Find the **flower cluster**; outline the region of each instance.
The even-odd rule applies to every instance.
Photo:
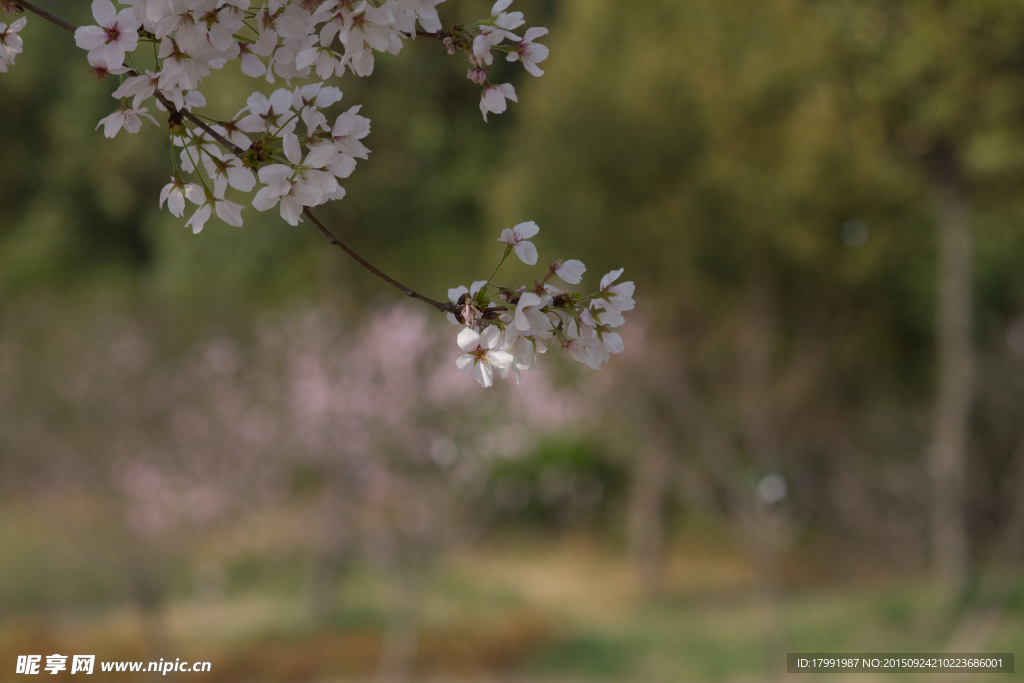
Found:
[[[341,90],[326,82],[349,71],[361,77],[372,74],[376,52],[399,53],[406,40],[425,35],[443,41],[450,52],[465,51],[471,64],[470,78],[482,86],[481,113],[503,113],[508,99],[517,100],[512,84],[491,84],[486,77],[494,50],[507,53],[508,61],[520,60],[531,75],[543,74],[536,65],[547,57],[548,49],[533,42],[548,31],[542,28],[528,29],[522,39],[511,31],[525,24],[522,12],[508,12],[512,0],[498,0],[488,18],[444,30],[436,7],[445,0],[116,0],[92,0],[93,24],[75,30],[76,45],[87,51],[92,73],[101,81],[114,76],[121,82],[112,95],[121,101],[117,110],[99,122],[106,136],[139,132],[144,118],[155,122],[152,106],[169,113],[174,171],[160,198],[175,216],[184,217],[187,201],[197,205],[186,224],[198,233],[213,215],[231,225],[241,225],[243,204],[250,203],[258,212],[278,208],[285,221],[297,225],[304,210],[346,196],[340,182],[353,172],[357,159],[367,159],[369,151],[361,141],[370,133],[370,123],[357,106],[329,113],[342,98]],[[204,78],[236,61],[244,76],[287,85],[268,96],[257,90],[233,118],[213,118],[196,112],[208,104],[200,88]],[[9,26],[0,23],[0,72],[5,71],[23,47],[19,34],[26,21],[21,17]],[[246,201],[228,199],[229,188],[242,193],[255,193]],[[18,9],[8,1],[0,0],[0,7]]]
[[[469,79],[482,87],[481,114],[505,112],[508,100],[518,101],[511,83],[492,84],[488,75],[496,50],[537,77],[549,53],[537,40],[547,34],[547,28],[528,28],[521,37],[513,33],[526,23],[522,12],[508,10],[514,0],[496,0],[489,17],[443,31],[436,7],[445,0],[119,0],[120,10],[109,0],[93,0],[91,8],[96,24],[75,29],[76,44],[85,51],[97,79],[119,78],[112,96],[121,101],[118,109],[98,123],[110,139],[122,130],[137,134],[145,118],[157,124],[146,103],[168,113],[173,172],[158,201],[176,217],[184,217],[189,202],[196,206],[185,224],[198,234],[213,216],[232,226],[242,226],[243,204],[228,198],[228,191],[254,194],[249,202],[258,211],[278,210],[285,221],[296,226],[308,209],[346,196],[342,182],[370,152],[363,142],[370,132],[370,120],[360,114],[360,105],[331,111],[343,98],[341,90],[325,81],[350,71],[360,77],[372,74],[375,52],[399,53],[406,39],[427,36],[443,41],[450,55],[462,50],[470,59]],[[491,281],[513,251],[526,264],[536,265],[539,254],[530,239],[540,230],[532,221],[503,231],[499,240],[506,245],[501,260],[488,280],[449,290],[450,305],[424,298],[357,260],[406,292],[448,313],[451,322],[464,327],[457,340],[464,353],[456,363],[465,374],[474,373],[481,386],[492,386],[495,371],[503,378],[536,368],[536,355],[555,345],[574,359],[596,369],[624,347],[621,336],[612,330],[624,324],[623,312],[633,309],[633,282],[616,283],[623,270],[605,275],[597,292],[587,295],[565,292],[548,282],[555,277],[571,285],[579,284],[587,268],[579,260],[553,261],[546,276],[531,286],[498,286]],[[199,86],[205,77],[235,61],[244,76],[286,85],[266,94],[257,89],[232,118],[214,118],[195,112],[208,104]],[[22,50],[23,17],[8,26],[0,22],[0,72],[4,72]],[[0,0],[0,10],[20,10],[12,0]]]
[[[624,270],[612,271],[603,277],[598,291],[588,295],[565,292],[548,282],[555,276],[569,285],[579,285],[587,268],[578,260],[557,260],[551,263],[545,277],[529,286],[498,286],[492,282],[500,267],[513,251],[526,265],[536,265],[539,254],[530,239],[540,231],[535,222],[527,222],[503,231],[498,241],[506,245],[500,261],[488,280],[474,282],[470,288],[462,286],[448,290],[449,298],[460,308],[457,314],[449,313],[449,322],[463,327],[456,341],[465,353],[457,359],[457,366],[466,374],[473,373],[482,387],[492,386],[496,371],[504,380],[511,373],[519,383],[522,371],[536,369],[536,354],[543,354],[552,346],[559,348],[571,358],[597,370],[612,354],[624,351],[623,339],[614,329],[625,324],[623,313],[634,308],[634,282],[617,282]]]
[[[475,36],[471,32],[471,27],[455,27],[445,41],[451,54],[460,46],[469,53],[472,66],[467,77],[484,88],[479,107],[486,122],[488,113],[503,113],[507,107],[507,100],[518,101],[514,87],[510,84],[491,85],[487,76],[488,68],[493,62],[492,49],[506,52],[508,61],[521,61],[528,72],[538,77],[544,73],[536,64],[546,59],[549,53],[548,48],[533,41],[547,34],[547,29],[538,27],[528,29],[522,38],[510,32],[526,23],[522,12],[506,12],[513,0],[498,0],[492,8],[490,19],[479,23],[479,29]],[[514,41],[508,45],[501,45],[505,40]]]

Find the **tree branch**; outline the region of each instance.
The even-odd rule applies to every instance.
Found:
[[[303,212],[333,245],[337,246],[371,272],[400,290],[409,297],[417,299],[434,307],[443,312],[450,312],[456,315],[459,308],[457,304],[438,302],[422,295],[396,281],[366,261],[338,239],[314,216],[307,206]]]
[[[457,315],[459,308],[456,304],[436,301],[420,294],[395,280],[378,269],[357,254],[340,240],[306,207],[303,212],[330,242],[341,249],[365,268],[401,291],[407,296],[414,298],[430,305],[442,312],[450,312]],[[226,149],[237,157],[242,158],[246,151],[233,143],[186,109],[178,111],[172,102],[157,90],[155,96],[164,108],[173,116],[179,116],[188,120],[208,134]],[[12,5],[33,13],[73,34],[77,27],[23,0],[11,0]],[[443,34],[420,34],[443,40]],[[135,71],[130,71],[134,75],[138,75]]]
[[[13,0],[12,4],[17,7],[21,8],[22,10],[31,12],[72,33],[73,34],[77,27],[29,3],[22,0]]]
[[[189,110],[185,109],[177,111],[172,102],[158,90],[154,94],[160,102],[169,113],[178,115],[187,119],[195,125],[207,133],[225,148],[237,157],[243,159],[246,150],[236,145],[219,133],[206,123],[194,115]]]

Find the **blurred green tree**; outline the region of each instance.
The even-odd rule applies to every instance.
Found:
[[[968,215],[982,213],[993,226],[985,252],[1021,248],[1020,232],[1008,230],[1020,205],[1013,185],[1020,166],[1019,47],[1019,11],[997,2],[866,3],[740,0],[644,3],[580,0],[566,5],[548,74],[525,99],[514,164],[494,210],[499,216],[534,214],[588,263],[627,259],[657,332],[672,339],[657,359],[656,403],[670,401],[658,428],[675,435],[677,451],[694,442],[698,453],[733,454],[710,469],[738,508],[771,524],[754,486],[766,474],[782,470],[791,481],[790,494],[804,510],[828,503],[830,481],[843,472],[904,466],[925,477],[916,454],[930,439],[930,458],[950,460],[948,474],[932,479],[935,566],[953,585],[964,579],[966,529],[958,491],[970,419],[970,262]],[[1013,267],[989,258],[983,267],[988,297],[980,303],[991,325],[985,343],[993,356],[1007,356],[999,337],[1023,290]],[[931,439],[921,420],[932,400],[932,339],[940,346],[939,396]],[[916,483],[897,485],[915,509],[927,506]],[[637,459],[640,473],[659,450],[654,441]],[[931,309],[937,295],[941,315],[936,336]],[[987,457],[1001,462],[1008,451],[1004,443]],[[937,261],[933,227],[941,228]]]
[[[1024,156],[1022,117],[1024,113],[1024,48],[1019,40],[1024,27],[1024,9],[1007,3],[933,1],[909,5],[889,2],[840,3],[833,10],[834,53],[862,116],[871,116],[885,132],[891,151],[917,173],[919,184],[927,190],[938,232],[937,287],[937,390],[927,464],[930,486],[930,526],[932,561],[937,574],[949,587],[964,588],[969,573],[969,530],[964,501],[969,464],[971,420],[975,392],[974,309],[975,232],[973,226],[982,205],[1016,204],[1016,193],[1009,189],[1020,177]]]

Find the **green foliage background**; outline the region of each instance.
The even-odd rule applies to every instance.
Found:
[[[975,340],[980,358],[967,500],[976,559],[981,562],[1003,528],[1024,425],[1024,9],[1002,0],[823,0],[516,0],[532,24],[551,27],[546,77],[535,79],[498,59],[492,81],[515,83],[520,102],[485,125],[477,107],[478,89],[465,79],[465,63],[428,39],[408,44],[398,57],[380,56],[372,79],[343,78],[344,106],[359,104],[372,122],[371,155],[345,184],[349,196],[321,212],[342,239],[385,272],[433,298],[490,272],[500,229],[528,219],[539,222],[541,255],[582,259],[590,281],[619,266],[637,283],[637,321],[647,332],[640,356],[612,368],[603,432],[537,445],[532,456],[496,469],[487,485],[539,480],[547,463],[599,478],[606,490],[625,496],[635,450],[661,432],[697,480],[712,478],[677,401],[684,387],[698,396],[732,443],[742,442],[736,339],[752,300],[769,309],[770,396],[781,440],[769,461],[742,455],[738,466],[753,483],[770,470],[788,474],[795,510],[808,520],[807,552],[842,577],[848,559],[922,572],[924,535],[880,538],[857,527],[836,504],[835,482],[852,471],[879,513],[923,517],[923,464],[935,387],[936,213],[927,175],[935,154],[951,154],[963,176],[975,237]],[[355,319],[399,296],[328,245],[314,229],[247,208],[243,229],[212,222],[197,237],[156,204],[171,171],[166,135],[147,123],[140,135],[105,140],[94,125],[114,108],[112,82],[96,85],[68,35],[30,16],[23,55],[0,83],[0,341],[85,337],[97,319],[114,314],[152,321],[172,354],[217,330],[245,330],[263,313],[323,304]],[[238,78],[233,66],[207,80],[208,114],[232,116],[256,81]],[[720,489],[690,497],[685,485],[673,492],[672,518],[682,527],[718,523]],[[599,637],[582,634],[539,663],[608,654],[607,678],[630,668]],[[623,505],[600,505],[601,533],[619,544],[626,523]],[[560,514],[533,501],[513,528],[545,531]],[[487,12],[489,2],[450,0],[439,7],[447,23]],[[35,456],[0,434],[0,463],[12,471]],[[47,7],[76,24],[88,21],[87,3],[55,0]],[[109,567],[93,567],[78,578],[109,590]],[[36,572],[35,548],[14,562],[19,577]],[[46,600],[29,590],[18,599],[31,606]],[[559,384],[576,377],[552,364]],[[511,264],[509,279],[527,275],[525,266]]]

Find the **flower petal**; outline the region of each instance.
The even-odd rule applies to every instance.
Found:
[[[522,241],[515,245],[514,249],[516,253],[522,261],[528,265],[535,265],[538,260],[538,253],[534,244],[528,241]]]
[[[496,347],[501,340],[501,334],[499,329],[494,326],[488,326],[478,338],[480,346],[486,349],[492,349]]]
[[[543,27],[532,27],[526,31],[523,38],[523,42],[530,43],[543,36],[548,34],[548,29]]]
[[[475,367],[475,374],[478,381],[484,389],[493,385],[493,370],[491,366],[485,363],[478,363]]]
[[[471,370],[475,362],[476,358],[468,353],[459,357],[456,361],[457,366],[464,374],[468,374]]]
[[[501,234],[501,235],[497,241],[512,245],[516,244],[516,237],[511,229],[504,229]]]
[[[293,164],[297,165],[302,161],[301,148],[297,136],[293,133],[286,133],[283,138],[283,147],[284,153],[289,162]]]
[[[518,240],[522,240],[529,239],[538,234],[540,230],[538,225],[533,220],[528,222],[520,223],[512,229]]]
[[[586,269],[585,265],[581,261],[573,259],[573,260],[566,261],[556,268],[556,272],[560,279],[569,284],[579,284]]]
[[[500,13],[507,9],[511,4],[513,0],[497,0],[492,7],[491,16],[496,16]]]
[[[495,367],[502,368],[506,368],[512,365],[514,359],[512,355],[506,351],[498,350],[494,350],[489,352],[487,356],[490,363]]]
[[[115,23],[117,19],[117,13],[113,3],[109,0],[94,0],[92,4],[92,9],[93,15],[100,27],[106,27]]]
[[[467,352],[474,351],[478,348],[481,339],[480,334],[471,328],[467,327],[460,332],[457,338],[457,342],[460,348]]]
[[[601,291],[605,289],[622,275],[625,269],[620,269],[618,270],[610,272],[603,276],[600,284]]]

